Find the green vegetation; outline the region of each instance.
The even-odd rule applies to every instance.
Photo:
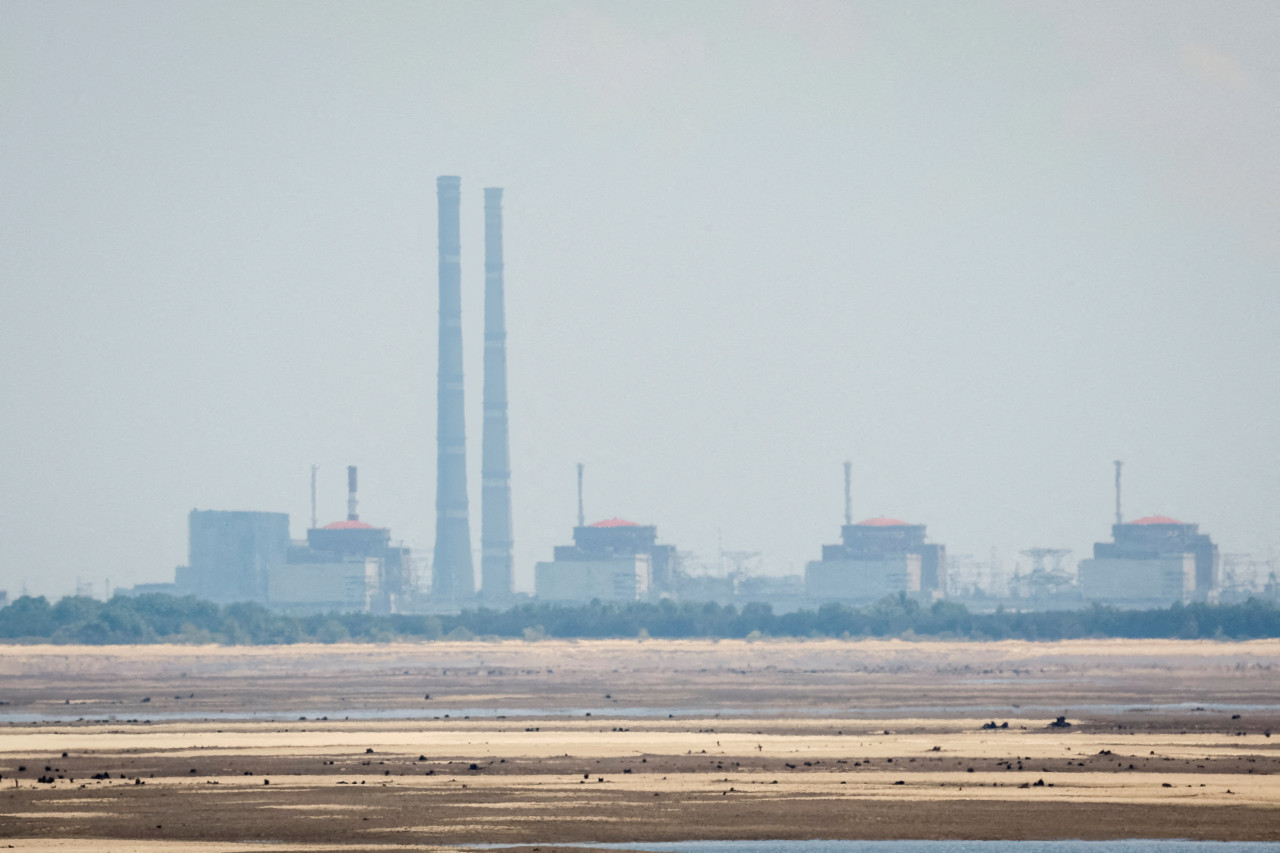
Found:
[[[741,609],[710,603],[593,603],[575,608],[527,602],[504,611],[481,609],[448,616],[342,613],[296,616],[274,613],[256,604],[218,605],[194,598],[154,594],[135,597],[117,596],[106,602],[84,597],[66,597],[51,605],[44,597],[21,597],[0,611],[0,640],[67,644],[204,643],[235,644],[280,644],[318,642],[509,638],[523,639],[648,637],[657,638],[873,637],[908,636],[980,640],[1007,639],[1048,640],[1088,637],[1249,639],[1280,636],[1280,607],[1257,599],[1234,605],[1177,605],[1165,610],[1129,611],[1097,606],[1081,611],[971,613],[962,605],[943,601],[926,607],[904,596],[890,597],[862,609],[830,604],[814,609],[775,615],[768,604],[748,604]]]

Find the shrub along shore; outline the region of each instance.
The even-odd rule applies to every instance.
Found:
[[[203,643],[247,645],[358,641],[579,638],[795,638],[922,637],[981,641],[1011,639],[1047,641],[1090,637],[1212,639],[1237,640],[1280,637],[1280,609],[1272,602],[1256,599],[1229,605],[1192,604],[1139,612],[1099,606],[1073,611],[972,613],[962,605],[944,600],[927,607],[905,596],[889,597],[861,609],[833,604],[775,615],[768,604],[727,605],[687,602],[592,603],[578,607],[525,603],[500,611],[481,608],[453,615],[337,613],[310,615],[281,614],[252,603],[221,605],[191,597],[151,594],[134,597],[117,596],[105,602],[85,597],[66,597],[52,604],[43,597],[22,596],[0,610],[0,640],[22,643],[90,644]]]

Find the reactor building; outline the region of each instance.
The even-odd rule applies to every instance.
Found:
[[[1078,586],[1084,600],[1135,609],[1156,608],[1194,601],[1216,602],[1219,584],[1219,550],[1207,534],[1199,533],[1198,524],[1190,524],[1162,515],[1148,516],[1125,524],[1121,506],[1121,473],[1124,462],[1116,460],[1115,465],[1115,523],[1112,528],[1113,541],[1095,543],[1092,559],[1081,560],[1078,566]]]
[[[1078,580],[1081,596],[1087,601],[1104,603],[1126,608],[1162,608],[1178,602],[1211,601],[1216,597],[1219,560],[1218,548],[1207,534],[1200,533],[1197,524],[1185,523],[1166,516],[1149,516],[1127,523],[1118,522],[1112,527],[1113,541],[1094,543],[1093,558],[1081,560],[1078,566]]]
[[[583,507],[583,464],[577,465],[578,503],[578,523],[573,532],[574,545],[555,546],[552,561],[535,564],[535,597],[541,601],[579,604],[594,600],[622,602],[657,598],[671,591],[676,560],[676,547],[657,543],[656,525],[644,525],[618,518],[611,518],[586,525]]]
[[[612,517],[589,525],[579,524],[573,531],[574,545],[555,546],[552,562],[538,562],[535,567],[535,596],[542,601],[566,603],[582,603],[594,600],[619,602],[644,600],[661,595],[670,585],[672,568],[675,560],[675,547],[657,543],[656,526],[640,524]]]
[[[868,604],[886,596],[901,593],[927,598],[940,598],[945,588],[945,546],[926,542],[926,526],[908,523],[894,518],[878,517],[853,524],[850,484],[851,463],[845,462],[845,522],[841,529],[842,543],[822,546],[822,560],[808,562],[804,577],[805,595],[812,602],[835,602],[855,606]]]

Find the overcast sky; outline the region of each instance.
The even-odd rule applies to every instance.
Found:
[[[509,380],[517,586],[532,589],[532,566],[572,535],[576,461],[587,463],[587,520],[617,516],[657,525],[661,539],[711,559],[717,547],[762,552],[766,571],[797,572],[840,532],[843,459],[853,460],[854,520],[883,514],[922,524],[955,555],[1067,546],[1079,557],[1111,532],[1113,459],[1125,459],[1125,515],[1165,514],[1200,524],[1229,553],[1280,546],[1280,3],[1264,2],[802,2],[73,3],[0,1],[0,437],[7,452],[0,498],[0,589],[61,596],[82,581],[165,582],[184,561],[190,508],[288,511],[294,537],[306,535],[310,464],[319,464],[321,523],[345,516],[345,465],[361,466],[361,517],[429,555],[435,530],[436,175],[462,176],[464,322],[473,544],[478,550],[483,261],[482,187],[505,187]]]

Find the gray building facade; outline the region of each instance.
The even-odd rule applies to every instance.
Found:
[[[189,565],[179,568],[176,578],[178,591],[219,603],[250,601],[264,603],[268,596],[268,577],[272,570],[285,564],[290,546],[288,514],[281,513],[241,511],[192,510],[189,516]]]

